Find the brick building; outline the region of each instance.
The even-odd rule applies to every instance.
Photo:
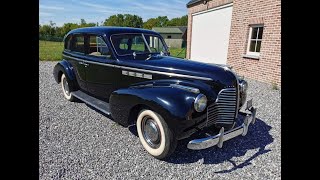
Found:
[[[281,86],[281,0],[276,0],[192,0],[187,4],[188,12],[187,54],[187,58],[209,63],[226,64],[230,65],[240,75],[253,79],[269,83],[275,83]]]

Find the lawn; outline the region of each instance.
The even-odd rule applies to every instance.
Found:
[[[63,43],[64,42],[60,42],[44,41],[39,41],[39,58],[42,62],[43,60],[50,61],[57,61],[62,59]]]
[[[64,42],[59,42],[43,41],[39,41],[39,59],[42,61],[46,60],[47,61],[58,61],[62,59],[63,43]],[[170,48],[171,57],[172,56],[181,58],[185,58],[186,49],[184,48]]]
[[[170,50],[170,55],[175,57],[182,58],[184,59],[186,56],[186,48],[172,48],[168,49]]]

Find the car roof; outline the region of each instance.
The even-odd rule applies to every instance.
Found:
[[[121,33],[143,33],[161,35],[156,32],[151,30],[150,30],[138,28],[126,27],[105,26],[104,26],[100,26],[96,27],[88,27],[75,29],[70,31],[67,35],[77,33],[89,33],[104,34],[109,35]]]

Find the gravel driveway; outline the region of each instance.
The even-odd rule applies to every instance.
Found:
[[[172,179],[276,179],[280,179],[281,171],[280,163],[282,158],[280,154],[281,148],[281,95],[279,90],[272,90],[272,86],[257,81],[249,80],[248,98],[254,98],[253,103],[257,108],[257,122],[249,130],[247,136],[235,138],[224,143],[222,149],[215,147],[198,151],[189,150],[185,147],[189,139],[180,141],[174,154],[167,161],[161,161],[149,156],[140,143],[138,138],[132,132],[109,119],[83,103],[72,103],[64,99],[60,86],[54,80],[52,73],[53,68],[56,62],[39,62],[39,105],[39,179],[46,179]]]

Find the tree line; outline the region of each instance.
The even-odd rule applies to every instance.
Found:
[[[173,18],[169,20],[167,16],[159,16],[155,18],[151,18],[144,22],[141,17],[137,15],[125,14],[117,14],[109,17],[103,22],[100,23],[101,26],[113,26],[130,27],[150,29],[154,27],[180,26],[187,26],[188,19],[187,15],[181,17]],[[70,31],[77,28],[99,26],[99,23],[94,23],[92,22],[88,23],[83,19],[81,19],[80,23],[65,23],[60,27],[56,26],[55,22],[50,21],[50,23],[43,25],[39,25],[39,35],[40,39],[44,39],[47,37],[55,37],[60,40]]]

